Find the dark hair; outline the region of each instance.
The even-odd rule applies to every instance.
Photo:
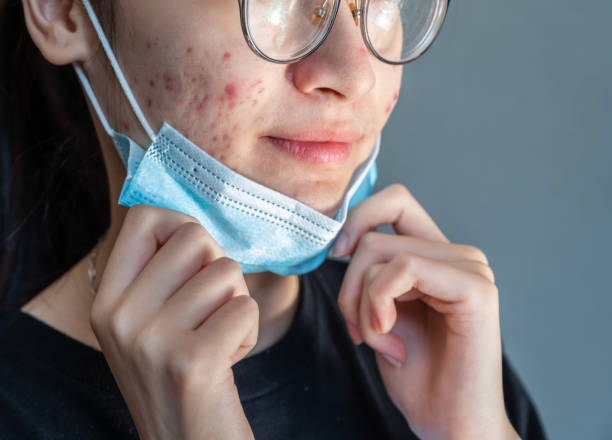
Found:
[[[101,150],[87,106],[72,66],[56,66],[46,61],[32,41],[25,27],[22,0],[0,0],[0,127],[0,309],[23,305],[82,258],[108,228],[110,219],[108,183]],[[100,8],[100,0],[94,6]]]

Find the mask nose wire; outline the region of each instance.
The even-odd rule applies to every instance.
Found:
[[[155,141],[156,136],[148,121],[144,115],[133,94],[122,71],[100,24],[89,0],[83,0],[82,2],[85,7],[96,33],[120,84],[124,94],[141,125],[152,142]],[[104,129],[110,134],[113,132],[101,109],[89,82],[86,77],[81,66],[75,64],[74,66],[77,73],[91,102],[99,116]]]

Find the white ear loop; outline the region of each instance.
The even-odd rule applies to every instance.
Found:
[[[156,136],[138,104],[117,61],[89,0],[82,0],[93,26],[115,73],[124,93],[143,128],[152,142],[155,141]],[[92,88],[81,67],[75,64],[75,69],[80,79],[89,98],[97,113],[106,132],[112,135],[113,131],[107,121],[96,98]]]

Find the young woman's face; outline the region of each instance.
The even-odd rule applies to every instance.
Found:
[[[359,27],[355,26],[347,2],[343,2],[331,33],[319,49],[304,60],[290,64],[276,64],[261,59],[248,48],[241,30],[238,2],[234,0],[133,0],[115,3],[114,47],[120,63],[138,101],[155,131],[166,121],[219,161],[249,178],[305,203],[329,215],[334,214],[353,173],[368,156],[398,97],[401,79],[401,67],[384,64],[372,56],[365,47]],[[146,148],[147,143],[125,100],[120,100],[120,109],[111,118],[118,130],[132,136]],[[336,140],[337,144],[326,143],[327,155],[309,154],[314,150],[296,141]],[[301,156],[290,153],[279,145],[289,145],[303,152]],[[294,140],[294,142],[278,142],[270,138]],[[96,57],[101,61],[105,54],[100,50]],[[107,75],[102,81],[116,83]]]

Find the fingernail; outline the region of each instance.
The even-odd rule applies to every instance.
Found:
[[[401,365],[402,365],[400,361],[396,359],[391,356],[384,353],[380,353],[386,360],[394,366],[397,367],[401,367]]]
[[[332,251],[331,255],[337,257],[342,256],[346,251],[346,249],[348,245],[348,238],[344,232],[339,235],[339,236],[336,240],[332,249]]]
[[[359,331],[356,326],[352,325],[354,324],[347,323],[347,326],[349,334],[354,343],[357,345],[362,342]]]

